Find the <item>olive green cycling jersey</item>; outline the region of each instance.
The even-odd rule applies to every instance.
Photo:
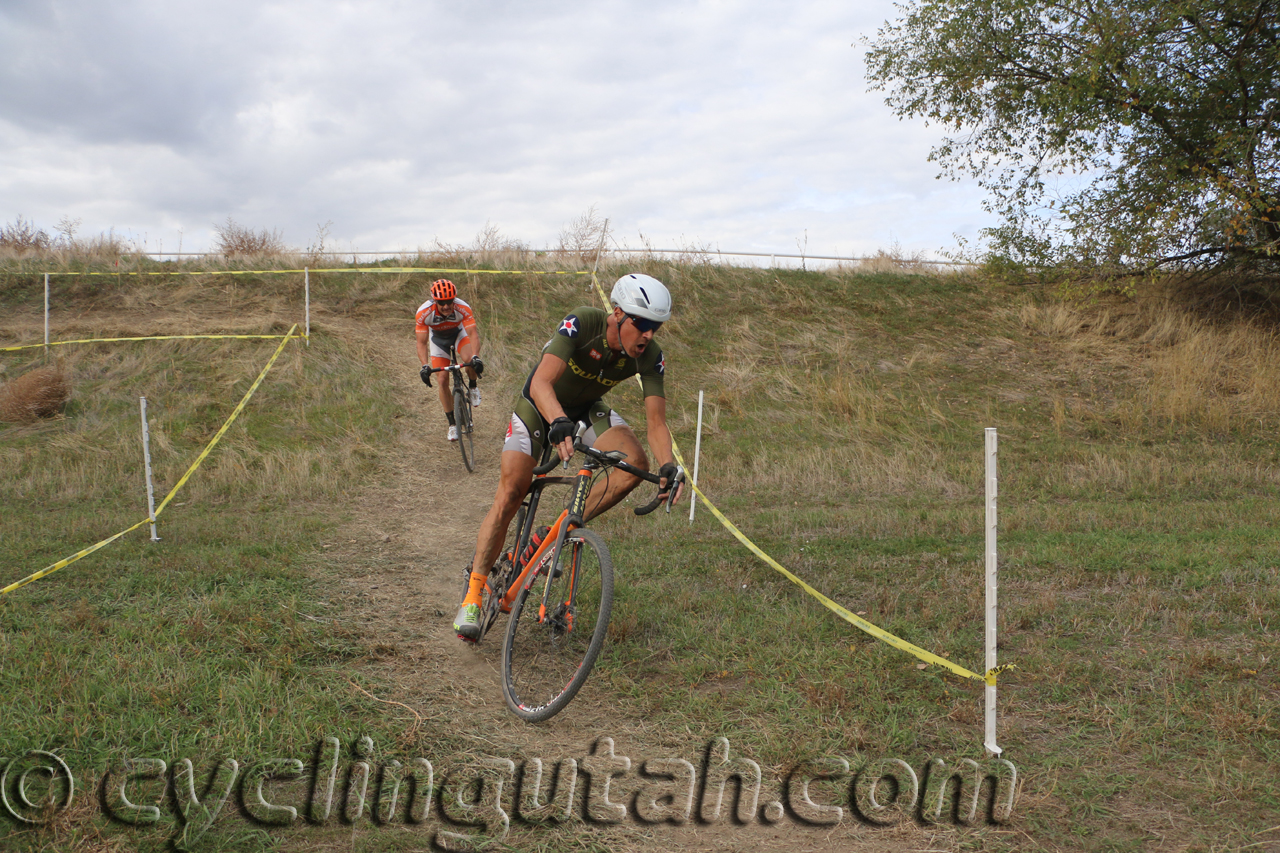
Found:
[[[658,345],[651,340],[639,358],[632,358],[609,347],[606,338],[606,323],[609,313],[597,307],[583,306],[575,309],[564,318],[556,332],[541,350],[565,360],[567,368],[553,384],[553,390],[559,403],[570,418],[581,417],[588,407],[620,382],[636,374],[640,375],[644,397],[664,397],[665,360]],[[531,403],[532,371],[522,391],[522,396]]]

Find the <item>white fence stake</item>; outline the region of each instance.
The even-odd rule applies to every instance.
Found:
[[[47,360],[49,343],[49,275],[46,271],[44,275],[44,354]]]
[[[692,481],[694,485],[697,485],[700,454],[700,446],[702,429],[703,409],[703,391],[699,390],[698,409],[697,430],[695,442],[695,454]],[[690,505],[689,522],[692,523],[695,512],[697,495],[695,491],[691,494]]]
[[[997,603],[998,581],[997,544],[997,429],[985,428],[986,509],[985,524],[985,669],[988,673],[997,667]],[[985,733],[984,744],[989,757],[998,756],[1002,751],[996,742],[997,687],[988,683],[985,688]]]
[[[306,344],[309,348],[309,341],[310,327],[309,318],[310,314],[309,307],[309,268],[304,266],[304,283],[305,305],[305,336]]]
[[[144,461],[151,541],[159,541],[156,528],[151,461],[149,447],[149,434],[147,414],[147,402],[145,396],[140,398],[142,429],[142,437],[144,453]]]

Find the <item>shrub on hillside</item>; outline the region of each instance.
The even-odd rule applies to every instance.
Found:
[[[264,229],[257,231],[239,224],[229,217],[224,224],[214,227],[218,253],[228,258],[275,256],[285,252],[281,231]]]
[[[52,245],[52,240],[47,232],[38,228],[31,222],[19,215],[14,222],[0,226],[0,250],[6,250],[17,253],[40,252],[47,251]]]
[[[603,219],[592,205],[582,216],[574,220],[561,230],[556,253],[564,259],[573,258],[584,264],[593,262],[607,235],[607,220]]]
[[[29,423],[41,418],[52,417],[60,413],[71,393],[71,385],[65,373],[58,367],[38,368],[22,375],[0,387],[0,421],[12,423]]]

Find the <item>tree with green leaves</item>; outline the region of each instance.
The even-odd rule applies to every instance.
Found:
[[[1280,183],[1277,121],[1280,117],[1280,0],[922,0],[900,8],[905,17],[883,27],[868,43],[867,66],[872,88],[887,91],[887,102],[900,117],[922,117],[945,126],[950,133],[931,155],[946,175],[974,174],[989,193],[988,209],[1002,217],[1000,225],[985,232],[992,256],[1030,265],[1077,267],[1102,274],[1164,269],[1234,271],[1273,276],[1280,272]]]

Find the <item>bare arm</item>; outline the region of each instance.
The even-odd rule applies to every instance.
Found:
[[[429,354],[429,331],[422,331],[416,330],[416,347],[420,365],[426,365],[430,363]]]
[[[556,397],[553,387],[554,382],[561,377],[568,364],[558,356],[546,353],[535,370],[530,385],[530,394],[537,410],[548,425],[557,418],[566,416],[563,408]],[[568,460],[573,454],[573,441],[571,436],[556,446],[562,460]]]
[[[645,398],[647,440],[650,449],[660,468],[667,464],[675,464],[672,437],[666,421],[666,399],[658,396],[650,396]],[[683,490],[682,484],[675,498],[678,500]],[[662,483],[659,490],[664,490],[667,483]]]

